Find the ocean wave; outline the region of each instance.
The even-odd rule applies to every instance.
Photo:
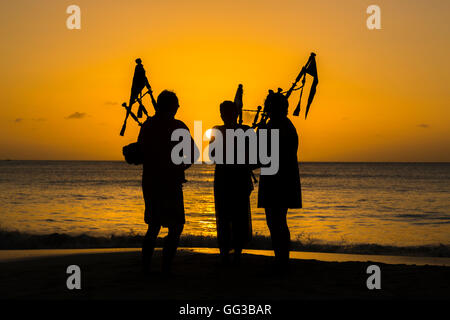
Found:
[[[436,213],[431,213],[433,214],[427,213],[423,213],[419,214],[397,214],[393,216],[396,217],[404,219],[422,219],[435,220],[450,221],[450,216],[436,215]]]
[[[110,248],[141,247],[144,236],[133,232],[121,235],[95,236],[85,234],[71,235],[62,233],[42,234],[32,234],[16,231],[0,230],[0,249],[51,249],[74,248]],[[417,246],[392,246],[366,243],[358,244],[357,243],[351,244],[345,242],[337,243],[316,242],[312,239],[300,237],[292,241],[291,247],[293,251],[304,251],[338,253],[370,254],[417,256],[442,257],[450,257],[450,244],[441,244]],[[180,243],[180,247],[206,247],[213,248],[217,247],[217,238],[213,236],[197,235],[188,235],[181,236]],[[270,237],[262,235],[255,234],[251,242],[245,249],[258,249],[271,250],[272,246]],[[163,239],[158,237],[157,246],[162,246]]]

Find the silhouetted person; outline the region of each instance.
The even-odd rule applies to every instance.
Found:
[[[162,272],[170,273],[171,264],[177,249],[180,236],[184,227],[185,219],[182,184],[186,181],[184,171],[191,165],[176,165],[172,162],[171,153],[173,146],[179,142],[171,141],[172,132],[177,129],[189,129],[183,122],[174,118],[179,106],[178,99],[174,92],[164,91],[158,96],[155,115],[147,119],[141,128],[138,140],[143,154],[143,166],[142,185],[145,204],[145,211],[144,220],[149,226],[143,242],[142,254],[144,271],[148,272],[158,235],[161,227],[168,227],[168,234],[164,240],[162,259]],[[191,137],[191,144],[194,149],[195,145]]]
[[[258,207],[265,209],[267,224],[269,228],[271,236],[273,248],[278,267],[285,271],[288,267],[290,244],[290,233],[288,228],[286,216],[289,208],[302,208],[302,203],[300,179],[297,156],[298,144],[298,137],[296,129],[287,116],[288,110],[288,100],[283,94],[270,92],[265,101],[265,109],[268,113],[270,119],[265,128],[269,130],[275,129],[279,129],[279,167],[278,172],[274,175],[260,175],[258,198]]]
[[[237,144],[235,138],[235,164],[225,164],[226,156],[226,129],[241,129],[246,130],[251,128],[245,125],[240,125],[237,123],[238,113],[238,109],[235,103],[231,101],[224,101],[220,106],[220,112],[224,125],[213,127],[222,133],[223,141],[223,156],[224,164],[216,164],[215,168],[214,183],[214,193],[218,244],[220,251],[221,259],[223,264],[228,264],[231,249],[234,249],[233,264],[239,264],[242,250],[246,243],[251,239],[252,233],[250,205],[250,194],[253,188],[250,166],[243,164],[236,164],[236,152],[247,152],[247,150],[237,150]],[[215,154],[214,150],[210,150],[210,154],[214,156]],[[213,136],[211,142],[215,140]]]

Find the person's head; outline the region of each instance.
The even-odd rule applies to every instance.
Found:
[[[286,96],[282,94],[280,88],[277,93],[276,93],[269,89],[269,93],[265,101],[265,109],[271,119],[274,120],[283,119],[281,118],[287,117],[289,104]]]
[[[220,104],[220,111],[221,117],[224,122],[224,124],[228,125],[232,125],[236,123],[237,121],[238,115],[238,111],[237,107],[235,103],[231,101],[225,101]]]
[[[172,118],[174,117],[179,107],[179,104],[178,99],[175,93],[167,90],[163,90],[159,95],[157,99],[156,109],[156,113],[160,115],[164,115],[165,117]]]

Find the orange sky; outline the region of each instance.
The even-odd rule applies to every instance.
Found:
[[[141,57],[151,84],[156,92],[166,89],[174,90],[179,97],[181,107],[177,116],[192,129],[194,120],[203,120],[203,130],[220,123],[219,104],[226,99],[233,100],[238,83],[244,83],[244,104],[247,109],[263,103],[267,89],[288,88],[312,51],[316,52],[320,79],[315,100],[307,120],[291,117],[300,135],[300,161],[450,161],[449,22],[450,3],[446,1],[321,1],[282,0],[206,1],[199,0],[57,1],[32,1],[16,0],[0,3],[1,57],[0,159],[49,159],[120,160],[122,146],[136,139],[138,128],[131,120],[124,138],[119,136],[124,114],[120,104],[129,98],[135,58]],[[381,7],[382,31],[366,29],[366,6],[375,3]],[[80,5],[82,15],[81,30],[67,30],[66,25],[66,7],[71,4]],[[296,93],[290,100],[291,112],[299,99]],[[251,122],[250,114],[245,120]]]

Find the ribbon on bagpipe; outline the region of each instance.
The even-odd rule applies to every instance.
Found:
[[[301,101],[306,80],[306,74],[310,74],[313,78],[307,103],[305,114],[305,119],[306,119],[316,92],[318,81],[317,67],[315,58],[316,54],[312,52],[306,64],[302,68],[300,72],[291,87],[288,91],[282,92],[281,88],[278,89],[278,93],[283,93],[288,100],[293,91],[301,90],[300,95],[299,101],[293,113],[294,116],[299,116],[301,108]],[[243,109],[243,111],[251,112],[255,112],[255,116],[252,125],[253,128],[257,128],[265,124],[268,120],[268,112],[259,105],[256,110],[248,109]],[[242,88],[239,87],[235,97],[238,97],[238,93],[241,94]],[[297,87],[298,82],[301,81],[301,86]],[[268,93],[274,93],[271,89]]]
[[[315,95],[318,82],[318,78],[316,62],[315,58],[316,54],[312,52],[305,66],[301,70],[295,81],[289,90],[285,94],[288,99],[294,90],[301,90],[300,94],[300,98],[296,108],[293,113],[294,116],[299,116],[301,108],[301,101],[304,87],[306,79],[306,74],[310,74],[313,78],[313,82],[312,82],[308,99],[305,114],[305,118],[306,120],[310,107]],[[296,89],[297,84],[300,80],[301,78],[302,85]]]

